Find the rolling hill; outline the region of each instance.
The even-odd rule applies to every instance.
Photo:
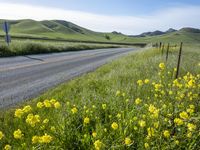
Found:
[[[200,31],[199,29],[189,28],[183,28],[179,30],[175,30],[171,28],[168,30],[164,32],[162,31],[146,32],[136,36],[130,36],[114,31],[110,33],[106,33],[96,32],[79,26],[70,22],[69,22],[62,20],[50,20],[38,21],[27,19],[23,19],[25,20],[10,20],[8,21],[11,26],[10,35],[16,37],[39,38],[56,39],[84,41],[103,42],[109,42],[132,43],[141,43],[164,42],[168,42],[177,43],[183,41],[181,42],[190,43],[199,43],[200,41]],[[2,37],[5,33],[1,30],[0,29],[0,34]],[[0,27],[4,21],[5,20],[0,20]]]

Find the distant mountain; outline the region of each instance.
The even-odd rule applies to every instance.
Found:
[[[193,28],[187,27],[183,28],[178,31],[188,32],[193,33],[200,33],[200,29]]]
[[[105,42],[109,42],[132,43],[143,43],[162,42],[160,41],[167,42],[171,42],[178,43],[182,41],[186,43],[200,43],[200,29],[190,28],[192,27],[186,27],[179,30],[174,30],[176,29],[171,28],[166,31],[161,31],[157,30],[152,32],[145,32],[139,35],[135,35],[131,36],[125,35],[117,31],[109,32],[111,33],[96,32],[85,28],[68,21],[60,20],[49,20],[37,21],[29,19],[25,19],[23,20],[8,20],[11,27],[10,33],[11,37],[16,37],[20,38],[21,37],[25,38],[55,39],[59,40],[82,41]],[[5,34],[1,28],[0,29],[0,38],[4,37]],[[4,20],[0,20],[0,28],[1,27]]]
[[[172,29],[174,28],[170,28],[164,33],[170,33],[178,31],[174,29]]]
[[[130,37],[144,37],[151,36],[156,36],[165,34],[170,33],[177,31],[178,30],[176,30],[172,28],[171,28],[166,31],[165,32],[157,30],[152,32],[145,32],[139,35],[135,35],[135,36],[134,35]]]
[[[124,35],[120,32],[114,31],[111,33],[118,35]]]

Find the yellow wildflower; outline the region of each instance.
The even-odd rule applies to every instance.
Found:
[[[101,149],[103,145],[101,141],[100,140],[96,140],[94,143],[94,146],[96,150],[100,150]]]
[[[155,106],[151,104],[150,104],[149,108],[149,112],[153,113],[157,110]]]
[[[148,149],[149,148],[149,144],[147,143],[144,144],[145,149]]]
[[[196,82],[192,79],[188,82],[188,86],[189,88],[193,87],[193,86],[195,83]]]
[[[173,93],[173,91],[169,91],[169,95],[172,95]]]
[[[137,83],[140,87],[141,86],[143,85],[143,81],[142,80],[138,80]]]
[[[106,104],[102,104],[102,109],[104,109],[105,110],[107,106]]]
[[[190,109],[195,109],[195,106],[193,105],[189,105]]]
[[[55,102],[54,105],[55,108],[57,109],[61,107],[61,104],[59,102]]]
[[[140,104],[142,101],[140,98],[137,98],[135,101],[136,105]]]
[[[164,137],[169,138],[170,136],[170,132],[167,130],[166,129],[163,133]]]
[[[50,108],[52,106],[50,101],[48,100],[44,100],[44,102],[43,102],[45,107],[48,108]]]
[[[149,79],[145,79],[144,82],[146,84],[150,83],[149,82]]]
[[[4,135],[2,131],[0,131],[0,141],[4,136]]]
[[[192,137],[192,133],[190,132],[188,132],[187,135],[188,138],[191,138]]]
[[[149,127],[147,130],[149,138],[150,137],[151,137],[155,135],[155,133],[154,128]]]
[[[45,136],[44,134],[41,138],[40,136],[39,142],[42,143],[50,143],[53,139],[51,136],[45,133]]]
[[[192,109],[188,108],[187,111],[188,113],[192,114],[194,111],[194,109]]]
[[[196,129],[196,125],[192,124],[193,123],[188,123],[187,126],[189,131],[194,131]]]
[[[45,105],[41,102],[38,102],[37,104],[37,108],[41,108]]]
[[[98,135],[97,134],[96,132],[93,132],[92,135],[94,138]]]
[[[126,95],[126,93],[122,93],[122,96],[125,97]]]
[[[183,112],[185,111],[182,112],[179,114],[180,118],[184,119],[188,119],[189,117],[187,113],[188,112]]]
[[[175,118],[174,120],[174,124],[175,123],[178,125],[183,125],[183,120],[179,118]]]
[[[90,123],[90,119],[87,117],[85,117],[84,120],[84,124],[89,124]]]
[[[159,66],[160,69],[163,70],[165,69],[165,64],[164,63],[160,63]]]
[[[115,116],[119,119],[121,118],[121,114],[119,113]]]
[[[136,126],[134,126],[134,130],[138,130],[138,127]]]
[[[57,101],[55,99],[51,99],[50,102],[50,103],[54,105]]]
[[[130,145],[132,142],[130,138],[128,137],[126,137],[124,141],[125,143],[125,145]]]
[[[43,124],[47,124],[49,121],[49,119],[44,119],[43,122]]]
[[[29,114],[26,119],[26,123],[30,124],[33,128],[37,122],[38,124],[40,121],[40,116],[38,115]]]
[[[118,124],[115,122],[113,122],[111,126],[114,130],[118,129]]]
[[[14,132],[13,134],[15,139],[20,139],[24,136],[23,135],[20,129],[19,129],[15,131]]]
[[[8,143],[6,146],[5,144],[4,150],[11,150],[12,148]]]
[[[154,122],[154,127],[157,128],[159,127],[159,122]]]
[[[179,145],[179,140],[176,140],[175,143],[177,145]]]
[[[21,118],[24,113],[25,112],[21,109],[16,109],[15,113],[15,117]]]
[[[138,124],[141,126],[139,127],[143,127],[142,128],[146,126],[146,122],[144,120],[140,120],[139,122],[138,120]]]
[[[73,114],[77,113],[78,109],[75,107],[71,109],[71,110]]]
[[[51,126],[50,130],[53,132],[56,132],[56,130],[55,126]]]
[[[30,112],[32,109],[30,105],[28,105],[24,107],[23,110],[25,113]]]
[[[33,136],[32,139],[32,144],[35,144],[39,142],[40,138],[39,136]]]

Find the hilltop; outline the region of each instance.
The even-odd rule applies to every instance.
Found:
[[[184,42],[191,43],[195,43],[200,42],[200,29],[198,29],[187,27],[177,30],[171,28],[166,31],[161,31],[157,30],[152,32],[146,32],[139,35],[132,36],[125,35],[119,32],[115,31],[109,33],[97,32],[90,30],[67,21],[61,20],[51,20],[37,21],[29,19],[25,19],[23,20],[8,20],[8,21],[11,26],[10,34],[14,37],[40,38],[54,39],[61,40],[59,39],[68,40],[82,41],[105,42],[111,42],[130,43],[135,42],[133,43],[144,42],[148,43],[153,42],[160,42],[158,41],[167,42],[174,42],[174,43],[183,41]],[[0,35],[3,36],[4,32],[0,30]],[[0,20],[0,25],[2,24],[4,20]]]

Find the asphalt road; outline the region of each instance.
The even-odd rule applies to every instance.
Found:
[[[51,54],[35,55],[21,56],[17,57],[5,58],[0,58],[0,108],[5,108],[14,105],[18,103],[37,96],[42,93],[46,90],[54,86],[81,74],[91,71],[100,66],[118,57],[126,54],[137,49],[133,48],[118,48],[116,49],[108,49],[90,50],[74,52],[55,53]]]

